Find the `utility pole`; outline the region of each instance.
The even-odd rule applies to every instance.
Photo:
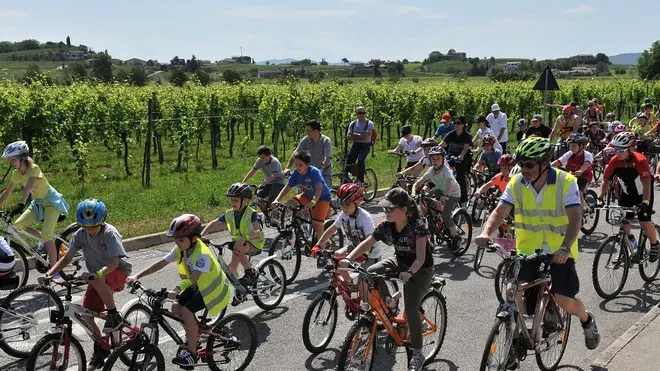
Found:
[[[242,50],[243,50],[242,46],[239,46],[240,51],[240,55],[242,58],[243,54]]]

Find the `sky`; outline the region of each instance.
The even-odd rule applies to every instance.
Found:
[[[273,0],[269,1],[179,0],[115,0],[111,1],[79,0],[50,1],[20,0],[0,0],[0,40],[18,41],[26,39],[44,41],[64,41],[68,35],[74,45],[83,44],[97,51],[107,50],[116,59],[136,58],[169,61],[174,55],[188,59],[194,54],[198,59],[219,60],[236,55],[249,55],[257,61],[286,58],[338,61],[345,57],[352,61],[367,61],[373,58],[387,60],[422,60],[435,50],[445,53],[450,49],[466,52],[469,57],[526,58],[547,59],[602,52],[608,55],[646,50],[660,35],[650,21],[660,12],[660,1],[644,0],[554,1],[525,0],[421,0],[413,1],[391,0]]]

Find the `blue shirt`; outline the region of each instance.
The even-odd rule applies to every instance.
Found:
[[[303,176],[294,169],[289,178],[287,186],[291,188],[298,186],[299,190],[309,199],[313,199],[315,192],[315,185],[320,182],[324,186],[319,201],[331,201],[331,194],[329,189],[325,182],[321,172],[319,169],[313,166],[309,166],[307,173]]]
[[[441,123],[436,130],[434,136],[437,138],[444,138],[445,135],[450,132],[454,130],[454,126],[453,122],[448,125],[444,123]]]
[[[497,162],[502,155],[502,152],[498,150],[494,150],[490,152],[484,150],[481,154],[480,159],[480,160],[485,162],[489,171],[494,172],[495,172],[495,170],[499,171],[499,166],[497,164]]]

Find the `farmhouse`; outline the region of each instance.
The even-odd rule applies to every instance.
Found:
[[[505,62],[503,65],[505,69],[514,70],[519,70],[521,66],[521,62],[517,61],[513,61],[515,62]]]
[[[128,66],[138,67],[142,67],[148,62],[137,58],[132,58],[125,61],[124,60],[124,64]]]

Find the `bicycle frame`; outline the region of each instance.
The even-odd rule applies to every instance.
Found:
[[[45,242],[41,237],[33,235],[28,232],[16,227],[2,218],[0,218],[0,232],[3,233],[3,237],[8,245],[12,241],[16,242],[23,250],[35,259],[46,266],[50,265],[49,261],[45,259],[39,254],[36,251],[24,238],[25,237],[38,242]],[[60,243],[68,248],[68,242],[62,239],[56,232],[53,236],[55,241],[60,241]]]
[[[238,279],[232,274],[227,264],[223,259],[218,257],[218,262],[221,268],[225,273],[233,286],[244,293],[255,295],[259,295],[258,293],[262,287],[257,286],[255,293],[251,293],[249,289],[242,285]],[[276,254],[263,259],[258,262],[255,268],[258,271],[262,265],[269,261],[277,258]],[[233,242],[227,242],[220,245],[210,244],[214,247],[219,250],[219,255],[223,255],[223,251],[226,246]],[[248,256],[248,262],[251,263],[252,261],[252,256]],[[271,280],[271,284],[278,285],[277,283]],[[269,280],[271,278],[266,276]],[[265,294],[264,296],[266,299],[267,297]]]

